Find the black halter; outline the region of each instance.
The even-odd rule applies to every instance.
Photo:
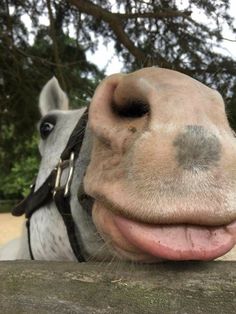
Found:
[[[72,180],[74,168],[74,161],[78,158],[84,138],[86,126],[88,118],[88,107],[79,120],[71,134],[66,146],[61,155],[60,160],[56,167],[51,172],[43,184],[35,191],[35,183],[31,187],[31,191],[27,197],[19,203],[16,207],[12,209],[12,214],[15,216],[20,216],[25,214],[27,220],[26,224],[28,232],[28,240],[31,259],[34,259],[30,241],[30,219],[33,213],[46,204],[53,200],[55,203],[58,210],[61,215],[65,225],[72,250],[79,262],[86,261],[82,254],[81,249],[76,234],[76,226],[72,216],[70,204],[70,188]],[[64,169],[69,168],[68,176],[65,185],[61,186],[61,177]],[[81,200],[86,200],[87,198],[89,202],[89,206],[92,206],[91,198],[88,196],[80,196]]]

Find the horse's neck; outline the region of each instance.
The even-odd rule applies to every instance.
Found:
[[[76,260],[71,248],[67,234],[66,228],[60,214],[56,208],[54,203],[51,203],[46,206],[41,208],[33,214],[30,220],[30,234],[31,246],[34,258],[38,260]]]
[[[93,223],[91,215],[80,205],[77,194],[84,177],[85,172],[90,160],[92,141],[90,132],[87,128],[82,147],[78,158],[75,164],[75,169],[71,187],[71,198],[70,202],[72,214],[77,230],[76,235],[83,254],[85,258],[94,257],[99,260],[110,259],[111,255],[108,251],[97,231]],[[38,211],[34,213],[31,219],[32,241],[33,253],[37,255],[35,257],[38,259],[71,260],[75,260],[75,256],[72,252],[71,248],[63,221],[56,207],[54,201],[48,205],[39,209]],[[40,179],[37,183],[40,184]]]

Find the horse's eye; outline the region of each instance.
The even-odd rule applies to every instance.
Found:
[[[52,123],[45,121],[46,122],[42,122],[39,128],[40,134],[42,139],[46,139],[52,131],[53,130],[55,125]]]

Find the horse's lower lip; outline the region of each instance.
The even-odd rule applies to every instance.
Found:
[[[156,257],[171,260],[212,260],[227,253],[236,244],[236,221],[227,226],[219,227],[210,227],[187,225],[151,225],[132,221],[123,217],[114,215],[113,219],[115,224],[123,236],[130,243],[142,251]]]

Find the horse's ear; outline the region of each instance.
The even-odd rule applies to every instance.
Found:
[[[52,79],[48,81],[46,85],[43,88],[40,94],[39,101],[39,108],[42,116],[43,116],[49,112],[49,111],[57,109],[60,110],[68,110],[68,99],[66,95],[61,88],[59,84],[57,79],[54,77]]]

